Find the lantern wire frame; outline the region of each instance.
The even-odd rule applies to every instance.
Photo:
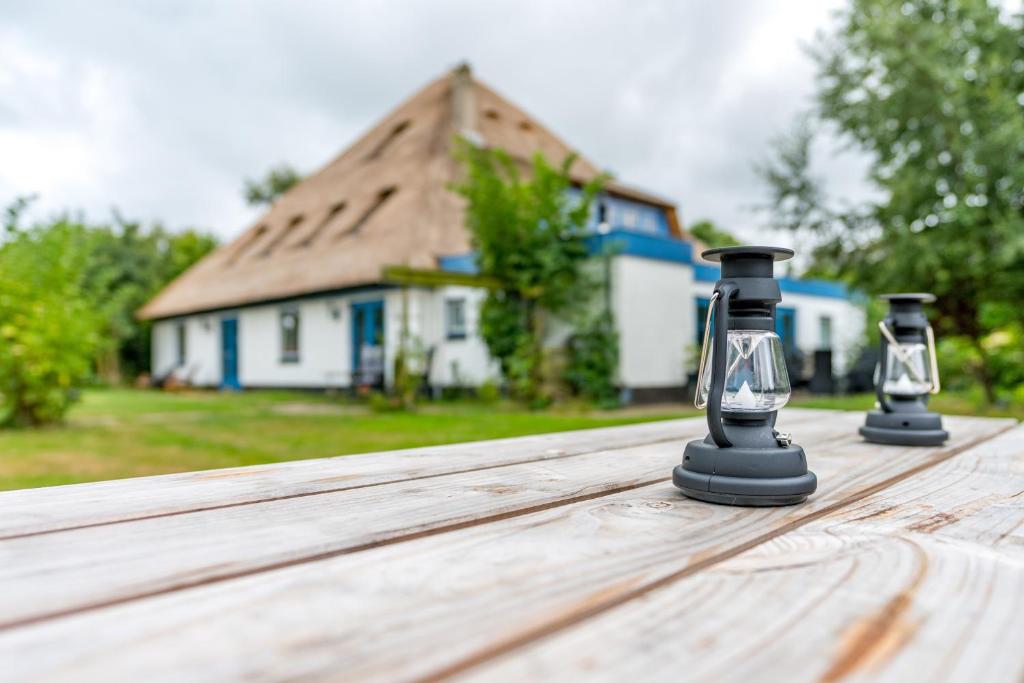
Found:
[[[940,392],[940,383],[938,370],[934,335],[932,327],[929,323],[925,330],[928,348],[931,376],[931,380],[927,381],[922,377],[890,330],[883,320],[878,325],[881,333],[886,339],[896,355],[918,383],[930,385],[929,393],[933,395]]]

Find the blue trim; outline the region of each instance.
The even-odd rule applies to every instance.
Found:
[[[699,348],[703,345],[703,340],[708,313],[711,303],[710,297],[697,297],[696,302],[696,326],[695,324],[696,336],[695,342]],[[712,314],[712,326],[714,317]]]
[[[720,278],[720,267],[693,262],[693,245],[689,242],[673,237],[629,230],[616,229],[604,234],[591,234],[584,238],[591,254],[599,254],[607,250],[614,255],[627,255],[664,261],[692,265],[695,281],[714,282]],[[788,293],[847,300],[852,298],[851,293],[843,283],[820,280],[805,280],[784,276],[778,278],[781,290]],[[475,252],[464,254],[438,257],[441,271],[470,274],[478,273]]]
[[[776,306],[775,331],[779,337],[785,349],[790,350],[797,348],[797,309],[792,307],[788,307]]]
[[[805,280],[784,276],[778,278],[781,290],[789,293],[841,299],[847,300],[851,298],[851,294],[843,283],[820,280]],[[694,276],[697,281],[716,282],[720,277],[720,267],[703,264],[693,263]]]
[[[447,272],[469,274],[477,274],[479,270],[476,261],[476,252],[471,252],[463,254],[437,257],[440,270]]]
[[[242,387],[238,375],[238,319],[234,317],[226,317],[221,319],[222,353],[222,374],[221,389],[238,390]]]
[[[586,237],[586,243],[591,253],[601,253],[607,249],[612,253],[618,255],[627,255],[672,262],[688,264],[692,262],[692,247],[691,243],[672,237],[641,232],[622,230],[613,230],[606,234],[596,234]]]
[[[361,369],[361,350],[364,345],[374,347],[383,345],[384,323],[383,317],[384,309],[384,300],[367,301],[355,302],[351,304],[350,324],[352,336],[352,342],[351,355],[352,361],[351,370],[354,378]],[[375,333],[378,321],[380,325],[382,338],[377,340]],[[362,323],[361,328],[357,324],[357,320]],[[357,318],[357,313],[363,314]]]

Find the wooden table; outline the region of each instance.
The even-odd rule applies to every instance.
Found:
[[[820,488],[804,505],[771,509],[725,507],[686,500],[669,482],[685,441],[705,434],[704,418],[495,441],[0,494],[0,679],[52,681],[409,680],[848,680],[920,680],[1021,681],[1024,668],[1024,428],[1007,419],[945,418],[952,439],[942,449],[865,445],[856,433],[864,414],[787,409],[779,422],[806,450]]]

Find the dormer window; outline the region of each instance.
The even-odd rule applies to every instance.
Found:
[[[346,202],[342,201],[332,205],[323,219],[303,240],[294,245],[296,247],[308,247],[314,242],[323,231],[346,207]]]
[[[374,148],[366,157],[366,161],[370,161],[379,158],[383,153],[399,135],[409,128],[412,123],[408,120],[404,120],[397,123],[391,130]]]
[[[346,231],[338,235],[336,239],[351,235],[357,234],[363,227],[366,223],[397,190],[397,188],[393,186],[382,189],[374,202],[359,218],[356,222],[349,227]]]

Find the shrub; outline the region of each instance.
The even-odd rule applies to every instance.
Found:
[[[93,360],[99,346],[102,321],[82,287],[86,251],[81,227],[61,220],[48,226],[22,230],[11,222],[6,226],[5,241],[0,248],[0,424],[7,426],[33,426],[60,421],[76,397],[76,389],[92,377]]]

